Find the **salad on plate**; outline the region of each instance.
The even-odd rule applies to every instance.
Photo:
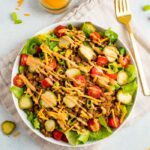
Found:
[[[60,25],[47,33],[40,34],[33,37],[27,41],[20,54],[20,61],[17,74],[13,79],[13,85],[10,89],[18,100],[18,105],[26,114],[27,118],[31,123],[35,129],[39,130],[44,136],[49,137],[66,142],[72,145],[84,144],[89,141],[94,141],[102,139],[112,134],[114,130],[120,126],[126,118],[132,107],[137,88],[136,69],[131,60],[130,55],[124,47],[120,47],[117,43],[118,39],[118,35],[110,29],[103,31],[99,31],[91,22],[85,22],[80,26],[74,26],[70,24],[66,26]]]

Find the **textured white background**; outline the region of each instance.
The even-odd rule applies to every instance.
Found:
[[[39,5],[37,0],[26,0],[22,8],[19,12],[19,17],[23,20],[23,24],[17,25],[13,24],[10,18],[10,14],[16,6],[16,0],[0,0],[0,56],[2,57],[14,48],[23,41],[30,37],[33,34],[44,27],[49,25],[55,22],[60,18],[66,13],[59,15],[52,15],[44,11]],[[103,143],[100,150],[138,150],[147,150],[150,146],[150,132],[149,128],[150,122],[150,113],[147,113],[142,119],[135,123],[131,126],[122,130],[118,133],[111,137],[110,143]],[[21,132],[21,136],[19,138],[7,137],[3,135],[0,130],[0,140],[1,150],[10,150],[8,149],[15,150],[39,150],[39,148],[25,132],[23,129],[17,129]],[[146,38],[150,38],[150,21],[146,18],[150,17],[150,12],[142,12],[141,7],[145,4],[150,4],[150,0],[130,0],[131,7],[134,14],[134,18],[136,23],[142,28],[142,33]],[[12,118],[0,105],[0,124],[4,120]],[[77,5],[85,0],[72,0],[71,6]],[[29,13],[32,15],[29,17],[24,17],[22,13]],[[71,9],[67,11],[71,11],[73,9],[69,8]]]

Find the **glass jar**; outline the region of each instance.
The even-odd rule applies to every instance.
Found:
[[[66,10],[67,8],[67,7],[71,1],[72,0],[40,0],[40,4],[49,12],[51,13],[58,14]]]

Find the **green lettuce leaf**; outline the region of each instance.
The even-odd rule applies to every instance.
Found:
[[[90,132],[89,140],[94,141],[102,139],[107,137],[112,134],[109,132],[108,131],[106,128],[103,127],[99,130],[101,131],[95,132]]]
[[[106,128],[109,133],[113,133],[112,132],[111,128],[107,125],[105,118],[102,116],[100,116],[99,119],[100,124],[105,128]]]
[[[89,138],[90,133],[89,130],[84,129],[84,131],[81,135],[80,133],[79,136],[77,140],[78,140],[78,142],[83,144],[87,142]]]
[[[31,54],[32,55],[36,53],[35,45],[39,45],[38,46],[42,43],[41,42],[37,37],[32,37],[34,38],[29,39],[23,48],[21,52],[21,54]]]
[[[110,41],[109,45],[110,43],[110,45],[114,43],[118,40],[118,36],[115,32],[110,29],[112,28],[110,28],[106,30],[104,34],[105,36],[109,38]]]
[[[123,56],[126,54],[126,49],[123,47],[119,47],[118,49],[120,54]]]
[[[135,80],[123,86],[122,87],[123,92],[127,93],[131,93],[129,94],[134,95],[137,89],[137,81]]]
[[[108,64],[108,69],[109,67],[110,73],[114,72],[112,73],[117,73],[118,71],[122,69],[123,68],[119,66],[116,62],[113,62]]]
[[[81,135],[81,133],[78,133],[74,131],[69,131],[65,133],[65,134],[67,138],[69,143],[74,146],[79,144],[83,144],[87,142],[89,138],[90,132],[89,130],[84,129]]]
[[[10,91],[14,94],[16,98],[20,99],[24,92],[24,88],[20,88],[15,86],[11,86],[13,87],[10,87]]]
[[[31,123],[33,123],[33,127],[36,129],[40,129],[40,123],[38,119],[39,118],[34,118],[33,122]]]
[[[135,66],[131,64],[130,66],[129,64],[125,71],[127,72],[128,76],[128,83],[132,82],[136,77],[137,75]]]
[[[78,138],[79,136],[77,132],[73,131],[69,131],[65,133],[66,137],[68,140],[69,144],[70,144],[74,146],[78,144]]]

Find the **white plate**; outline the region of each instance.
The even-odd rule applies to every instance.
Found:
[[[50,137],[46,137],[39,131],[33,128],[31,124],[27,119],[27,117],[24,111],[21,110],[18,105],[18,99],[13,95],[15,94],[12,94],[13,100],[16,108],[20,116],[24,122],[31,130],[32,131],[43,139],[49,142],[59,145],[69,147],[73,147],[69,144],[65,143],[61,141],[57,141],[54,139]],[[43,29],[35,34],[34,36],[39,34],[46,33],[50,30],[52,30],[59,25],[65,25],[72,24],[74,26],[82,26],[80,25],[84,22],[58,22],[60,23],[53,24]],[[11,86],[13,86],[13,80],[14,76],[18,73],[19,59],[20,59],[19,55],[22,49],[20,49],[20,52],[18,54],[14,64],[12,73],[11,82]],[[82,145],[78,145],[75,147],[84,147],[94,144],[98,143],[103,142],[107,139],[109,138],[107,136],[107,138],[97,141],[93,142],[91,141],[90,143],[90,141]],[[132,63],[135,65],[135,63],[132,56],[130,52],[123,43],[119,40],[118,41],[118,45],[121,46],[125,47],[126,49],[129,53],[130,54]],[[118,131],[119,131],[122,125],[126,122],[129,117],[130,116],[128,116],[121,126],[117,129],[116,129],[112,135]],[[102,28],[98,25],[94,24],[98,30],[106,30]],[[135,104],[135,100],[133,105],[134,106]],[[136,97],[135,98],[136,100]],[[133,107],[132,108],[133,110]],[[130,113],[131,115],[131,112]]]

